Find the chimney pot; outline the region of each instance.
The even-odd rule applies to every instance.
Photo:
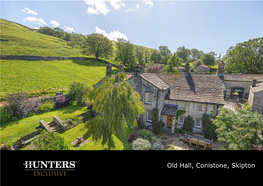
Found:
[[[252,83],[252,87],[255,87],[257,83],[257,80],[255,79],[253,79]]]

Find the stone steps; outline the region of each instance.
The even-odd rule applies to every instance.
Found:
[[[54,122],[50,122],[48,125],[51,130],[55,133],[59,133],[63,132],[63,131],[59,125],[58,125]]]

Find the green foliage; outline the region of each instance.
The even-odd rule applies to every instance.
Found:
[[[161,54],[158,50],[154,50],[151,54],[150,60],[154,63],[160,63],[162,61]]]
[[[215,63],[215,57],[209,53],[205,54],[201,56],[201,60],[203,63],[204,64],[208,66],[209,65],[214,65]]]
[[[106,77],[99,87],[92,90],[89,95],[89,100],[94,100],[93,109],[97,113],[96,117],[87,122],[86,126],[92,134],[93,140],[97,141],[102,139],[102,145],[107,144],[109,149],[114,146],[113,138],[112,136],[114,132],[118,132],[122,134],[124,130],[125,126],[137,126],[136,118],[140,118],[138,117],[145,112],[144,105],[140,100],[141,98],[139,94],[133,90],[131,86],[127,81],[127,77],[125,73],[117,75],[113,77]]]
[[[162,132],[162,123],[163,122],[159,121],[159,116],[157,107],[156,109],[155,107],[152,111],[152,123],[153,133],[157,135],[161,134]],[[142,138],[144,138],[143,136]]]
[[[139,46],[134,46],[134,52],[137,60],[139,64],[145,66],[146,65],[145,61],[144,52],[145,54],[145,49],[143,47]]]
[[[218,140],[227,144],[223,147],[227,150],[254,150],[253,144],[258,144],[262,145],[263,143],[262,133],[263,129],[263,117],[256,112],[252,112],[250,107],[248,107],[243,109],[239,109],[237,113],[227,108],[223,108],[219,109],[219,113],[214,121],[213,119],[213,124],[218,128],[216,129]]]
[[[53,133],[54,132],[49,132],[45,130],[43,130],[38,137],[31,141],[31,143],[34,147],[34,150],[68,150],[68,148],[64,143],[64,138],[58,135]]]
[[[172,54],[170,50],[169,50],[167,46],[159,46],[159,49],[161,56],[162,59],[161,60],[162,63],[167,64],[167,63],[169,59]]]
[[[87,36],[83,46],[82,47],[82,53],[95,56],[96,58],[101,57],[105,58],[109,58],[112,56],[113,52],[113,46],[111,41],[106,37],[101,34],[97,33],[93,33]]]
[[[91,90],[91,88],[86,85],[86,84],[78,82],[74,82],[70,85],[69,90],[69,94],[71,98],[71,100],[76,101],[77,103],[77,105],[82,105],[84,103],[85,99],[88,95],[88,94]]]
[[[203,65],[204,65],[203,61],[200,59],[197,60],[192,63],[192,68],[195,70],[198,66]]]
[[[123,62],[124,66],[128,68],[133,69],[135,65],[135,60],[134,45],[128,41],[124,40],[126,39],[118,39],[116,46],[117,50],[115,61]]]
[[[194,48],[190,50],[190,54],[192,58],[193,62],[194,61],[200,58],[201,56],[201,52],[197,50],[199,49]]]
[[[175,72],[175,68],[174,70],[175,66],[177,68],[181,65],[182,61],[182,59],[177,56],[177,53],[174,53],[170,58],[168,61],[168,66],[165,67],[166,72],[169,73]]]
[[[182,129],[187,131],[192,132],[193,130],[194,124],[195,122],[192,116],[189,115],[185,118],[184,123]]]
[[[0,107],[0,113],[1,121],[0,119],[1,123],[3,123],[9,121],[12,117],[12,115],[11,108],[8,106],[2,106],[4,107]]]
[[[151,146],[150,142],[147,140],[142,138],[138,138],[132,142],[132,150],[150,150]]]
[[[211,139],[215,139],[214,140],[217,138],[217,133],[215,132],[216,128],[217,127],[213,124],[211,119],[207,114],[203,114],[202,121],[202,122],[204,129],[205,138]]]
[[[176,50],[178,51],[176,52],[178,57],[183,59],[183,62],[186,62],[190,53],[190,50],[186,48],[183,46],[184,47],[180,47]]]
[[[224,56],[226,67],[225,65],[225,69],[229,72],[236,73],[258,74],[259,74],[263,72],[263,38],[261,37],[262,38],[257,38],[251,39],[242,43],[238,43],[234,48],[233,46],[228,49],[226,56]]]
[[[186,110],[178,110],[176,116],[176,120],[178,120],[178,118],[182,115],[186,113]]]
[[[140,131],[139,129],[138,136],[136,137],[141,138],[148,140],[150,143],[152,140],[152,136],[151,131],[150,131],[146,129],[141,129]]]
[[[51,100],[47,100],[42,104],[41,105],[39,109],[40,112],[47,112],[51,111],[55,109],[55,105],[53,101]]]

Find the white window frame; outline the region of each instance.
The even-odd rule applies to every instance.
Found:
[[[183,116],[179,116],[178,120],[178,124],[183,124],[184,122],[184,117]],[[180,118],[183,118],[183,121],[181,122],[180,123]]]
[[[152,100],[152,93],[150,92],[145,92],[145,103],[147,104],[151,104]],[[147,97],[150,98],[150,102],[147,102]]]
[[[152,111],[148,110],[147,113],[147,120],[148,122],[152,122]],[[149,119],[149,112],[151,116],[151,117],[150,121]]]
[[[202,104],[198,104],[197,106],[197,110],[202,111],[203,109],[203,105]],[[201,110],[199,106],[201,105]]]
[[[198,128],[202,128],[202,120],[200,118],[196,118],[195,121],[195,127]],[[201,121],[200,122],[200,126],[197,125],[197,120]]]

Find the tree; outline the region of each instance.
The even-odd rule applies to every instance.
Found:
[[[204,65],[203,61],[200,59],[197,60],[192,63],[192,69],[195,70],[198,66],[203,65]]]
[[[174,53],[168,61],[168,66],[166,66],[165,70],[167,71],[165,72],[171,73],[176,71],[174,68],[176,67],[177,68],[181,65],[182,61],[182,59],[177,56],[177,53]]]
[[[151,59],[151,51],[150,51],[146,49],[144,55],[145,65],[149,64]]]
[[[207,114],[203,114],[202,121],[203,126],[204,130],[205,138],[212,139],[216,139],[217,135],[216,131],[215,133],[216,128],[215,124],[214,126],[211,119]]]
[[[161,134],[162,132],[162,121],[159,121],[159,113],[157,108],[154,108],[152,111],[152,117],[153,115],[152,119],[152,123],[153,133],[157,135]]]
[[[77,103],[77,105],[82,105],[84,102],[86,97],[88,97],[88,93],[91,91],[91,87],[89,87],[83,83],[77,82],[72,82],[74,83],[70,84],[69,90],[69,94],[71,98],[72,101],[76,101]]]
[[[170,50],[169,50],[167,46],[159,46],[159,50],[161,55],[162,61],[161,59],[162,63],[167,64],[167,62],[169,58],[172,54]]]
[[[139,64],[145,66],[144,54],[144,50],[143,47],[137,46],[135,46],[134,49],[135,55],[137,60]]]
[[[129,68],[133,69],[136,63],[135,61],[134,46],[131,42],[124,39],[117,39],[117,43],[116,48],[117,48],[117,52],[115,60],[118,61],[123,62],[124,65],[128,68]]]
[[[72,47],[72,49],[77,45],[77,41],[73,38],[71,40],[67,42],[67,45],[71,47]]]
[[[183,46],[184,47],[180,47],[178,48],[176,54],[177,52],[178,57],[182,58],[184,62],[186,62],[188,58],[188,57],[190,54],[190,50],[186,48]]]
[[[56,27],[54,28],[55,36],[62,39],[65,37],[65,33],[64,30],[58,27]]]
[[[72,36],[73,35],[67,32],[65,32],[65,36],[64,39],[65,41],[69,41],[71,38]]]
[[[106,37],[101,34],[97,33],[92,33],[86,37],[85,41],[82,47],[82,52],[88,55],[92,55],[96,57],[96,59],[99,57],[103,57],[108,58],[112,56],[113,52],[113,46],[111,41]]]
[[[155,63],[160,63],[162,59],[161,56],[160,52],[158,50],[154,50],[151,54],[151,58],[150,56],[151,61],[153,61]]]
[[[156,65],[152,63],[153,64],[148,65],[145,71],[147,73],[162,73],[163,72],[162,67],[161,65],[156,64]]]
[[[215,119],[213,120],[213,124],[218,128],[214,131],[218,132],[217,133],[218,140],[226,143],[224,147],[227,150],[254,150],[253,145],[263,145],[262,130],[263,132],[263,117],[256,112],[252,112],[250,106],[239,109],[237,113],[229,109],[222,107],[224,108],[219,109],[219,113]]]
[[[215,57],[209,53],[202,55],[201,59],[203,63],[203,64],[208,65],[214,65],[215,63]]]
[[[135,127],[137,124],[136,118],[139,118],[145,111],[143,103],[140,100],[141,98],[139,94],[133,90],[130,84],[126,81],[128,76],[124,73],[111,77],[106,77],[102,83],[98,88],[93,89],[89,95],[89,99],[94,101],[93,107],[94,111],[98,113],[95,117],[86,123],[86,127],[88,128],[92,135],[93,140],[96,141],[102,140],[102,145],[107,144],[109,150],[114,147],[113,134],[118,133],[123,134],[125,126]]]
[[[190,50],[191,56],[193,61],[194,61],[200,58],[201,57],[201,53],[197,50],[199,49],[194,48]]]
[[[45,130],[44,130],[40,133],[39,137],[38,135],[35,139],[34,138],[31,142],[32,145],[34,150],[68,150],[68,148],[64,143],[64,138],[52,132],[49,132]]]
[[[238,73],[259,74],[263,72],[263,38],[256,38],[237,44],[234,48],[233,46],[229,48],[226,54],[226,56],[224,56],[225,64],[226,64],[225,68],[228,72],[237,73]]]
[[[190,115],[189,115],[185,118],[184,123],[182,129],[187,131],[192,132],[193,130],[194,124],[195,122],[192,116]]]
[[[50,35],[51,36],[55,36],[55,31],[51,28],[46,26],[44,27],[40,27],[38,31],[43,34]]]

